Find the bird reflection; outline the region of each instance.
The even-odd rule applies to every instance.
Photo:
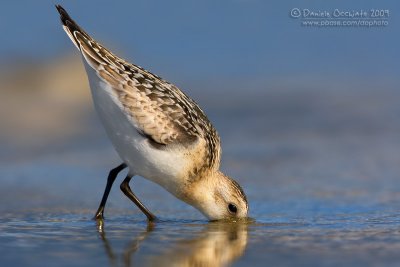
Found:
[[[205,228],[198,233],[197,238],[182,240],[171,246],[166,253],[152,257],[149,265],[162,266],[162,263],[168,262],[168,266],[226,266],[231,264],[242,256],[247,244],[247,224],[230,222],[214,222],[205,226]]]
[[[104,229],[104,221],[101,219],[97,220],[96,219],[97,229],[100,237],[103,242],[105,249],[107,255],[110,261],[110,265],[113,266],[117,266],[116,263],[117,263],[116,261],[117,257],[115,255],[111,246],[106,237],[106,235]]]
[[[247,232],[248,224],[237,222],[213,222],[206,225],[189,238],[170,241],[169,246],[156,255],[147,255],[145,264],[141,263],[141,266],[145,265],[152,266],[164,266],[167,262],[169,266],[226,266],[231,264],[242,256],[247,244]],[[115,253],[110,243],[107,239],[103,220],[98,220],[97,225],[98,231],[108,257],[110,261],[111,266],[119,266],[118,261],[121,256],[124,266],[133,266],[133,257],[141,244],[151,233],[155,234],[159,233],[164,235],[166,233],[158,232],[156,223],[149,223],[146,228],[127,245],[122,253]]]

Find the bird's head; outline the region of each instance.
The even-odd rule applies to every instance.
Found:
[[[248,205],[246,196],[238,183],[229,177],[218,171],[215,171],[198,179],[193,185],[188,202],[195,207],[211,220],[236,219],[246,218],[248,213]]]

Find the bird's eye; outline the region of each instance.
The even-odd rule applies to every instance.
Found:
[[[230,212],[236,214],[237,213],[237,209],[236,205],[235,205],[231,203],[229,203],[228,208]]]

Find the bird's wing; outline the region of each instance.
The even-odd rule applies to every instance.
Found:
[[[199,136],[203,136],[204,132],[211,131],[216,134],[214,129],[204,113],[194,101],[187,96],[175,86],[138,66],[129,63],[115,55],[92,38],[75,22],[61,6],[57,5],[56,8],[60,14],[63,27],[66,32],[74,44],[79,49],[89,65],[95,70],[99,78],[111,86],[126,115],[133,120],[135,125],[140,133],[158,144],[165,145],[173,143],[189,144],[196,141]],[[219,139],[217,135],[217,144],[219,147]]]

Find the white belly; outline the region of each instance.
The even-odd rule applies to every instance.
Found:
[[[123,161],[128,165],[131,175],[139,175],[159,184],[172,193],[175,194],[184,177],[187,164],[188,163],[184,156],[184,151],[163,149],[158,149],[153,147],[144,136],[140,135],[135,127],[133,119],[129,118],[121,109],[122,107],[113,92],[111,87],[100,79],[98,77],[92,68],[85,63],[86,71],[87,71],[95,108],[98,113],[108,135],[117,152]]]

